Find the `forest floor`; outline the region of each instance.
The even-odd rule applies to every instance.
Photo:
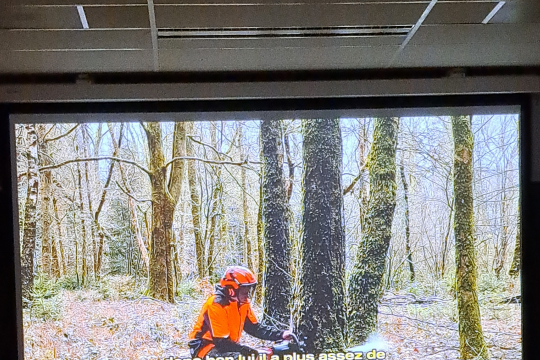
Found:
[[[209,284],[195,285],[180,296],[176,304],[169,304],[125,291],[128,284],[120,278],[113,290],[94,289],[84,290],[60,290],[52,296],[34,302],[30,310],[24,310],[24,348],[26,360],[68,359],[73,360],[152,360],[173,358],[186,353],[188,337],[203,301],[213,291]],[[458,359],[458,348],[459,344],[455,301],[450,297],[436,296],[424,297],[403,291],[385,293],[379,311],[379,335],[386,341],[388,348],[387,359]],[[492,359],[521,359],[521,304],[503,302],[504,295],[479,295],[484,334]],[[248,336],[242,341],[255,347],[264,344]]]

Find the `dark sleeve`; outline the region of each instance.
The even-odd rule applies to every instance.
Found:
[[[253,323],[249,317],[247,317],[244,324],[244,330],[250,335],[260,339],[274,341],[281,340],[282,338],[283,331],[258,323]]]
[[[228,352],[238,352],[245,356],[252,354],[258,354],[257,350],[254,349],[248,346],[238,344],[234,342],[228,338],[214,338],[213,340],[216,350],[221,353]]]

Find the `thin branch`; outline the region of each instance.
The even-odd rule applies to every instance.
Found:
[[[243,161],[238,162],[230,161],[223,161],[213,160],[194,157],[184,156],[182,157],[176,157],[172,159],[163,166],[166,168],[176,161],[183,160],[194,160],[212,164],[219,165],[231,165],[240,166],[252,164],[262,164],[259,162],[251,161],[247,158]]]
[[[100,157],[94,157],[74,159],[69,160],[56,164],[40,167],[38,171],[43,171],[45,170],[58,168],[67,164],[81,162],[90,161],[111,160],[125,163],[130,164],[138,168],[150,176],[153,174],[149,170],[137,163],[137,162],[125,159],[109,156],[102,156]]]
[[[76,128],[77,129],[80,124],[77,124],[69,130],[67,132],[52,138],[42,140],[45,142],[48,142],[57,140],[61,139],[61,138],[66,136],[73,132]]]
[[[365,163],[360,170],[358,174],[355,179],[354,178],[350,185],[347,186],[343,191],[343,195],[345,195],[349,193],[351,191],[362,176],[365,170],[366,166]]]
[[[188,138],[194,142],[206,147],[208,147],[214,151],[218,156],[220,156],[222,155],[227,157],[232,160],[232,157],[225,153],[219,151],[213,146],[212,145],[195,139],[193,135],[187,135]],[[232,146],[229,147],[232,148]]]
[[[134,200],[138,202],[152,202],[152,200],[150,199],[139,199],[130,194],[128,190],[123,188],[118,182],[119,181],[115,181],[119,189],[125,194]]]

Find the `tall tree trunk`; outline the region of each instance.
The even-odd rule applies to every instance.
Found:
[[[300,331],[307,337],[306,344],[307,352],[342,351],[345,345],[346,327],[345,304],[345,241],[342,210],[343,202],[341,178],[342,174],[342,142],[339,119],[315,119],[311,120],[303,120],[303,162],[304,166],[303,179],[303,246],[302,255],[301,296],[303,300],[303,309],[300,319]],[[273,189],[280,189],[279,184],[274,184]]]
[[[261,124],[263,182],[262,183],[263,202],[264,234],[264,246],[266,258],[263,283],[265,287],[263,303],[264,313],[264,321],[268,323],[274,322],[288,325],[290,317],[291,280],[290,261],[290,244],[288,224],[286,213],[286,196],[283,178],[283,153],[281,129],[281,122],[277,120],[263,120]]]
[[[261,303],[263,299],[263,290],[264,288],[263,277],[265,265],[264,252],[264,234],[263,211],[263,194],[262,179],[264,176],[261,168],[261,173],[259,181],[259,201],[257,219],[257,253],[258,251],[257,279],[259,286],[256,287],[255,298],[258,303]]]
[[[149,268],[149,292],[152,297],[170,302],[174,302],[174,273],[171,255],[171,247],[173,243],[173,232],[172,227],[175,207],[181,193],[182,180],[184,168],[184,160],[173,161],[168,182],[167,184],[167,169],[163,152],[162,136],[160,123],[148,122],[144,127],[148,142],[150,163],[150,178],[152,190],[152,223]],[[185,155],[185,130],[184,123],[177,122],[174,129],[173,150],[172,159]]]
[[[42,248],[41,255],[41,271],[49,276],[58,277],[58,267],[55,268],[53,264],[53,256],[51,229],[51,213],[50,209],[51,199],[51,194],[52,174],[50,170],[45,170],[40,173],[40,184],[39,197],[41,228],[41,242]],[[38,145],[38,157],[40,166],[44,166],[52,164],[49,158],[48,144],[45,140],[45,136],[47,132],[46,124],[37,124]]]
[[[470,116],[452,117],[452,126],[454,141],[454,186],[455,208],[454,224],[456,273],[456,283],[458,310],[458,321],[461,358],[465,360],[470,359],[489,359],[488,351],[484,340],[481,323],[480,312],[477,295],[477,274],[475,248],[473,194],[472,184],[473,176],[473,147],[474,143]]]
[[[25,128],[27,136],[27,149],[26,153],[27,163],[27,188],[25,204],[22,245],[21,268],[21,277],[22,295],[24,299],[31,300],[33,287],[34,275],[34,257],[36,237],[36,208],[38,197],[39,182],[38,165],[38,143],[36,131],[34,124],[26,124]]]
[[[449,208],[449,213],[448,217],[447,228],[444,239],[443,248],[443,252],[441,257],[440,276],[441,279],[444,278],[445,273],[446,269],[446,261],[448,252],[451,228],[452,228],[452,217],[454,210],[454,199],[452,199]]]
[[[509,275],[513,277],[517,276],[521,269],[521,207],[519,204],[518,209],[518,219],[516,229],[516,238],[515,242],[513,258],[512,263],[509,270]]]
[[[66,265],[66,261],[63,244],[62,242],[63,236],[61,224],[61,220],[59,216],[58,208],[57,204],[57,200],[54,196],[52,200],[53,205],[55,220],[57,228],[57,245],[59,252],[60,256],[59,261],[62,270],[61,273],[63,276],[67,275]]]
[[[386,265],[386,257],[389,247],[392,234],[391,230],[396,200],[396,152],[399,118],[377,118],[375,121],[372,146],[365,165],[369,168],[370,188],[370,198],[364,224],[363,238],[359,245],[355,262],[349,280],[349,342],[353,344],[365,342],[369,335],[375,331],[377,322],[378,304],[382,290],[382,281]]]
[[[295,174],[294,173],[295,168],[295,164],[293,163],[290,150],[289,139],[289,134],[284,132],[283,136],[284,140],[284,144],[287,161],[288,169],[288,178],[286,184],[287,202],[289,202],[292,194],[294,183]]]
[[[86,286],[88,271],[86,253],[86,228],[85,215],[84,202],[82,192],[82,177],[80,169],[80,165],[81,164],[77,163],[77,183],[79,199],[79,209],[81,228],[81,261],[82,265],[81,276],[81,282],[82,286]]]
[[[212,276],[214,271],[215,261],[214,251],[217,245],[218,235],[219,233],[217,227],[218,221],[221,216],[222,199],[223,185],[221,177],[221,166],[212,166],[215,180],[210,207],[210,220],[207,224],[207,229],[206,234],[208,234],[208,250],[206,262],[206,272],[208,276]],[[215,160],[220,160],[221,142],[218,145],[217,136],[217,127],[216,122],[210,122],[211,132],[211,146],[218,151],[218,154],[214,154],[210,157]]]
[[[403,161],[400,165],[400,171],[402,183],[404,191],[405,209],[405,231],[406,251],[407,261],[409,265],[410,279],[411,283],[415,281],[415,273],[413,261],[412,256],[412,251],[410,245],[410,232],[409,209],[409,196],[408,185],[406,179]]]
[[[96,234],[97,228],[95,222],[90,221],[90,235],[92,254],[92,267],[94,279],[95,281],[99,277],[97,274],[97,263],[96,238]],[[89,174],[89,163],[84,161],[84,173],[86,189],[86,193],[88,204],[88,210],[90,215],[94,214],[93,210],[92,197]],[[83,141],[83,151],[84,157],[88,157],[88,130],[86,124],[82,127]],[[96,150],[94,156],[98,156],[98,151],[96,145]]]
[[[507,210],[508,202],[506,194],[506,190],[503,186],[503,192],[501,201],[500,206],[501,211],[500,224],[500,241],[497,245],[495,260],[495,264],[494,269],[496,277],[499,278],[501,272],[504,267],[505,261],[507,255],[508,241],[508,227]]]
[[[253,258],[251,242],[249,230],[250,225],[249,216],[248,197],[247,193],[248,191],[247,186],[248,184],[246,178],[246,168],[242,166],[240,169],[241,173],[242,201],[244,231],[243,235],[245,247],[246,261],[247,267],[253,271]],[[240,149],[240,161],[243,161],[245,158],[245,150],[243,144],[243,136],[242,132],[244,124],[240,122],[239,127],[239,132],[238,145]]]
[[[206,275],[204,263],[205,259],[204,249],[204,245],[201,232],[200,213],[201,200],[200,198],[197,180],[196,165],[194,161],[188,161],[187,166],[188,182],[190,193],[191,203],[190,203],[195,241],[196,256],[197,268],[199,277],[202,278]],[[186,153],[190,158],[195,156],[193,145],[193,142],[190,140],[186,142]],[[194,134],[194,126],[193,122],[188,122],[186,125],[186,132],[193,137]]]

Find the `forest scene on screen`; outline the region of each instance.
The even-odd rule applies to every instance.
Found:
[[[305,360],[405,359],[521,359],[520,215],[519,198],[519,115],[468,115],[461,116],[254,120],[250,121],[190,121],[178,115],[177,122],[141,121],[80,123],[72,122],[44,123],[15,123],[21,285],[25,360],[65,359],[96,360],[114,359]]]

